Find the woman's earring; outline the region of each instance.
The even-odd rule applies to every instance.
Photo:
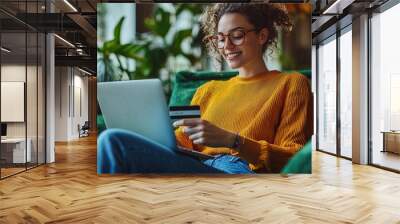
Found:
[[[262,44],[266,43],[268,40],[268,30],[267,32],[266,28],[265,28],[261,30],[260,31],[261,36],[259,36],[263,38],[261,40]]]

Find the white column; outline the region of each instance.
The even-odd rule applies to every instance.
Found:
[[[352,159],[354,163],[363,164],[368,164],[368,76],[368,38],[368,15],[361,15],[361,16],[353,20],[352,29],[353,32],[352,37],[352,63],[353,76],[352,83],[352,93],[353,97],[352,102]]]
[[[54,144],[55,128],[55,51],[54,34],[46,34],[46,50],[47,48],[46,57],[47,64],[46,79],[47,90],[46,94],[47,96],[46,102],[47,106],[46,111],[47,118],[46,116],[46,142],[47,146],[46,151],[46,163],[51,163],[55,161],[55,148]]]
[[[70,67],[61,66],[55,68],[56,77],[55,78],[56,82],[55,95],[55,130],[55,141],[67,141],[71,140],[69,135],[71,122],[71,107],[70,109],[71,97],[71,72],[72,68]]]

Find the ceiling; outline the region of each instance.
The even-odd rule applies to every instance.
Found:
[[[35,55],[38,50],[35,37],[37,33],[49,32],[57,34],[55,42],[56,66],[59,65],[79,66],[95,74],[96,70],[96,28],[97,24],[96,15],[96,4],[101,1],[91,0],[0,0],[0,24],[2,32],[2,45],[13,51],[6,55],[11,59],[24,58],[25,54],[30,58]],[[20,34],[27,32],[27,36]],[[36,33],[34,35],[28,33],[30,32]],[[24,42],[28,40],[28,45]],[[39,44],[39,48],[44,47]]]
[[[95,73],[96,69],[96,33],[97,19],[96,4],[102,2],[131,2],[133,1],[95,0],[0,0],[0,25],[3,33],[2,42],[3,46],[13,49],[13,53],[15,57],[28,54],[29,55],[37,51],[36,42],[33,36],[28,34],[27,41],[23,35],[16,35],[22,32],[55,32],[60,38],[55,38],[56,65],[69,65],[82,66]],[[313,6],[312,28],[313,40],[331,28],[346,16],[352,16],[364,11],[378,7],[388,0],[322,0],[300,1],[294,0],[294,2],[310,2]],[[25,51],[25,41],[29,43]],[[140,2],[152,2],[143,0]],[[63,39],[70,43],[67,43],[61,39]]]
[[[321,0],[314,0],[313,3],[312,32],[313,42],[315,44],[328,37],[335,33],[337,31],[352,23],[352,19],[358,16],[363,13],[373,11],[390,0],[327,0],[329,1]]]

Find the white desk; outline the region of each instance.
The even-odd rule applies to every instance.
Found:
[[[4,158],[4,154],[11,157],[11,153],[12,155],[12,163],[20,163],[31,162],[31,148],[32,142],[30,138],[27,138],[27,143],[26,152],[25,149],[25,138],[8,138],[4,139],[1,139],[1,148],[2,152],[1,153],[3,158]],[[6,161],[11,163],[11,158],[7,158]],[[27,161],[24,160],[27,159]]]

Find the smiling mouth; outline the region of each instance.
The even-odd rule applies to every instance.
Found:
[[[236,58],[237,56],[241,55],[241,54],[240,50],[239,52],[235,52],[227,53],[225,55],[227,60],[231,60]]]

